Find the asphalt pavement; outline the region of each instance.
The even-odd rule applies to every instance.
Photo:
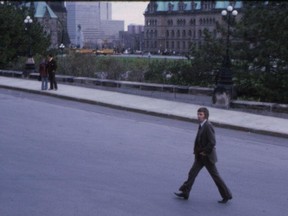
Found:
[[[46,95],[72,100],[101,105],[115,108],[144,113],[152,115],[160,116],[195,122],[197,121],[197,109],[201,106],[199,105],[162,99],[158,99],[145,96],[140,96],[129,94],[83,87],[63,84],[58,84],[58,90],[41,90],[41,82],[23,78],[0,77],[0,87],[17,90]],[[212,107],[208,107],[210,114],[210,120],[215,126],[269,135],[284,137],[288,137],[288,120],[282,118],[244,112],[227,109]]]

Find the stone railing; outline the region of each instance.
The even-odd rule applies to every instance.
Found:
[[[72,85],[76,85],[88,87],[103,88],[106,90],[116,90],[129,93],[134,93],[141,92],[141,94],[150,94],[157,95],[161,94],[161,97],[172,98],[179,98],[185,101],[186,100],[191,102],[191,97],[199,104],[207,105],[212,103],[213,88],[207,88],[191,86],[181,86],[165,84],[158,84],[138,82],[123,81],[82,77],[77,77],[62,75],[55,75],[58,82]],[[230,107],[233,108],[258,110],[265,111],[281,113],[288,113],[288,104],[283,104],[262,102],[248,101],[232,100]],[[22,78],[23,76],[22,72],[18,71],[0,70],[0,76],[5,76],[9,77]],[[38,80],[39,73],[31,73],[25,78]],[[199,103],[200,96],[202,101]]]

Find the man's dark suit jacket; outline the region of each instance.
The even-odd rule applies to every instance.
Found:
[[[51,73],[56,71],[57,69],[57,64],[55,60],[53,59],[50,61],[48,61],[47,66],[48,73],[51,74]]]
[[[216,146],[216,142],[214,129],[212,124],[207,120],[201,128],[199,128],[196,138],[195,137],[194,148],[195,160],[199,160],[197,159],[201,156],[200,153],[203,152],[209,158],[210,162],[214,164],[215,163],[217,162],[217,156],[215,146]]]

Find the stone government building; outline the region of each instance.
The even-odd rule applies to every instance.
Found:
[[[172,54],[184,54],[189,52],[189,49],[192,43],[200,45],[203,38],[203,32],[206,28],[215,38],[220,37],[216,30],[217,23],[221,24],[223,21],[221,11],[225,9],[230,5],[240,13],[243,6],[242,1],[150,1],[144,13],[145,19],[143,47],[145,51],[153,53]],[[239,19],[239,14],[236,19]]]
[[[243,6],[243,1],[151,1],[147,1],[147,7],[143,13],[145,20],[144,27],[131,25],[127,32],[121,31],[124,26],[124,21],[117,21],[111,20],[111,9],[103,7],[104,11],[97,8],[97,16],[93,21],[96,27],[90,27],[85,30],[85,22],[77,19],[72,26],[76,29],[77,24],[81,24],[86,42],[86,46],[90,44],[93,48],[97,47],[101,48],[99,41],[103,44],[109,42],[109,48],[116,48],[120,50],[128,49],[161,54],[173,54],[184,55],[188,53],[192,44],[200,45],[203,39],[203,32],[206,28],[216,38],[222,36],[216,30],[217,23],[224,24],[221,13],[222,10],[227,8],[228,5],[232,5],[239,13],[236,19],[240,19]],[[51,35],[51,48],[58,48],[62,42],[66,47],[71,47],[73,43],[77,45],[74,32],[71,33],[71,23],[73,19],[69,18],[69,10],[63,1],[19,1],[18,4],[25,2],[26,7],[34,8],[35,12],[35,17],[43,26],[45,31]],[[81,8],[80,2],[75,1],[68,4],[75,4],[78,12]],[[133,31],[136,27],[142,31]]]
[[[16,3],[20,7],[26,7],[30,9],[30,13],[33,13],[34,17],[43,27],[44,31],[48,34],[50,34],[50,38],[51,44],[50,48],[58,48],[62,42],[67,47],[70,43],[70,39],[67,30],[67,11],[64,5],[64,1],[46,1],[48,2],[42,1],[20,1]]]
[[[45,32],[50,35],[51,44],[50,48],[59,48],[59,46],[62,42],[66,47],[74,47],[79,46],[77,31],[80,25],[82,27],[83,39],[83,46],[79,47],[92,48],[101,47],[108,43],[113,44],[113,40],[117,41],[119,37],[119,31],[124,30],[124,21],[120,20],[112,20],[111,15],[112,14],[111,7],[111,2],[97,1],[86,2],[78,1],[20,1],[13,4],[21,7],[25,7],[29,8],[30,14],[34,13],[34,17],[43,27]]]

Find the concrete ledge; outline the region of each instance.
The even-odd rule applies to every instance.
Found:
[[[175,88],[177,88],[173,85],[163,85],[163,92],[166,92],[175,93]]]
[[[141,89],[141,83],[137,82],[122,81],[119,83],[119,87],[122,88],[139,89]]]
[[[191,86],[193,87],[189,87],[189,94],[194,94],[192,95],[200,94],[212,96],[213,94],[214,89],[212,88],[199,87],[195,87]]]
[[[74,81],[74,77],[73,76],[61,75],[56,75],[56,80],[62,82],[67,82],[70,83],[68,82],[73,83]]]
[[[272,107],[272,111],[277,112],[284,113],[282,112],[287,113],[288,113],[288,104],[273,104]]]
[[[176,86],[175,88],[175,92],[178,93],[185,94],[189,94],[190,92],[189,91],[189,87],[187,86]]]
[[[73,79],[73,83],[78,84],[91,85],[95,85],[97,80],[97,79],[92,78],[80,77],[70,77]],[[100,83],[99,85],[101,85]]]
[[[31,79],[38,80],[39,74],[40,73],[30,73],[28,78]]]
[[[118,87],[118,81],[112,80],[102,80],[102,86],[109,87]]]
[[[18,78],[23,76],[23,72],[21,71],[16,71],[4,70],[0,70],[0,74],[1,76],[14,77],[18,77]]]
[[[252,109],[257,110],[265,110],[271,112],[288,113],[288,104],[281,104],[264,102],[248,101],[242,101],[235,100],[231,101],[231,107],[234,108]]]
[[[143,83],[140,85],[140,89],[142,90],[155,91],[163,91],[163,85],[157,84],[147,83]]]

